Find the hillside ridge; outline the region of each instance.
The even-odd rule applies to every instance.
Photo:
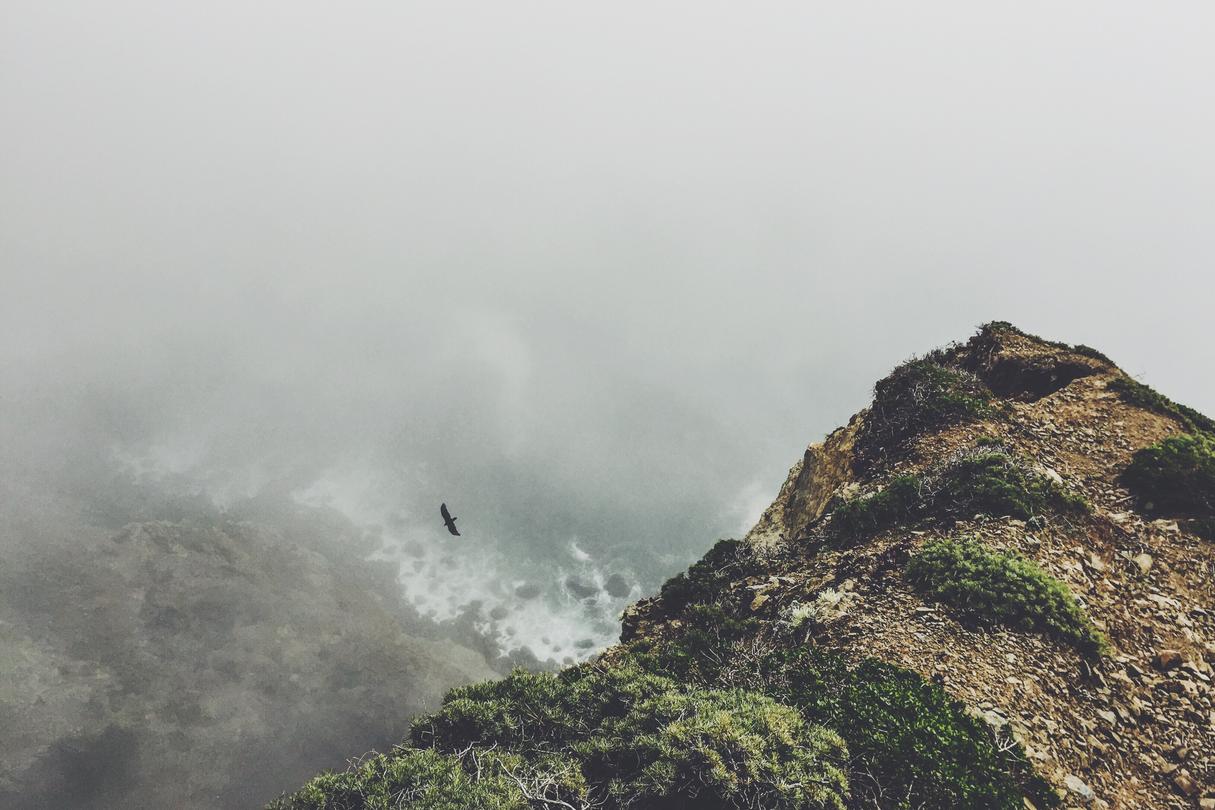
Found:
[[[426,807],[709,808],[1215,808],[1215,470],[1212,421],[1134,381],[1097,350],[1045,340],[995,322],[968,340],[910,360],[877,384],[872,405],[803,454],[770,507],[742,540],[720,541],[700,562],[624,612],[621,643],[595,661],[552,675],[516,673],[505,680],[452,691],[439,711],[416,722],[409,744],[343,774],[326,774],[275,806],[282,808]]]

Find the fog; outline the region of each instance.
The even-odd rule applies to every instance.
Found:
[[[8,508],[24,510],[0,549],[39,543],[36,509],[63,489],[116,473],[226,506],[267,491],[335,509],[382,540],[373,557],[400,561],[404,599],[438,620],[458,615],[473,601],[510,612],[503,622],[479,625],[504,649],[526,645],[539,659],[581,657],[614,639],[618,610],[757,517],[803,449],[865,405],[873,382],[906,356],[968,335],[978,323],[1001,318],[1051,338],[1094,345],[1162,392],[1201,410],[1215,411],[1215,343],[1208,338],[1215,251],[1215,13],[1207,3],[1023,3],[1003,9],[969,3],[437,3],[5,2],[0,7],[0,455]],[[463,537],[447,537],[436,513],[442,500],[459,516]]]

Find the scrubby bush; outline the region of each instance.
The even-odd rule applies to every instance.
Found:
[[[1179,422],[1186,431],[1193,433],[1200,432],[1215,433],[1215,420],[1190,407],[1175,402],[1146,385],[1123,375],[1110,381],[1107,388],[1117,393],[1124,402],[1173,418]]]
[[[847,792],[846,749],[838,734],[807,722],[797,710],[782,705],[765,695],[741,690],[693,690],[686,692],[670,691],[635,705],[625,717],[610,718],[585,741],[574,745],[592,781],[601,784],[609,806],[659,810],[722,810],[748,807],[796,810],[815,808],[842,810]]]
[[[1052,509],[1062,512],[1082,512],[1088,507],[1083,498],[1067,491],[1046,477],[1032,472],[1013,456],[1003,451],[986,451],[963,455],[943,470],[935,494],[937,512],[964,516],[978,513],[1026,519],[1043,514]]]
[[[868,462],[899,448],[909,440],[925,431],[989,416],[995,413],[990,390],[972,373],[946,367],[928,359],[912,360],[898,367],[887,377],[876,384],[874,401],[862,425],[858,441],[862,460]]]
[[[668,678],[650,674],[636,667],[604,667],[584,664],[558,673],[532,673],[518,668],[506,678],[456,688],[450,691],[438,712],[415,719],[411,735],[414,745],[452,752],[474,745],[504,748],[556,748],[602,722],[605,717],[622,715],[633,705],[676,687]]]
[[[851,778],[855,807],[880,807],[886,810],[930,809],[935,810],[1019,810],[1023,792],[1043,808],[1058,804],[1048,785],[1034,774],[1017,745],[1001,751],[987,727],[937,685],[922,678],[918,673],[868,658],[850,669],[838,656],[816,650],[796,649],[784,654],[777,670],[784,670],[784,700],[800,707],[809,720],[839,731],[853,756]]]
[[[667,581],[660,590],[660,597],[665,607],[672,612],[676,612],[691,604],[707,602],[719,598],[723,586],[732,580],[746,576],[759,570],[755,560],[745,543],[735,539],[724,539],[717,542],[703,558],[691,566],[687,572],[678,574]]]
[[[1020,807],[1022,793],[1030,796],[1041,809],[1058,804],[1046,783],[1034,775],[1019,746],[997,745],[986,726],[966,713],[964,706],[915,672],[869,659],[850,668],[838,654],[783,642],[721,639],[717,646],[700,648],[699,663],[687,669],[688,656],[670,651],[683,645],[686,636],[659,644],[633,644],[634,659],[662,674],[714,688],[739,682],[736,661],[758,655],[743,682],[783,704],[798,707],[807,721],[839,732],[852,755],[848,769],[852,795],[849,807],[891,810],[951,810],[955,808],[1008,810]]]
[[[851,542],[891,527],[928,519],[964,518],[979,514],[1027,519],[1050,512],[1077,513],[1087,510],[1087,502],[1046,477],[1027,468],[1023,461],[1005,450],[984,447],[962,453],[938,471],[925,475],[903,475],[895,477],[881,491],[835,504],[832,513],[829,531],[836,542]]]
[[[646,672],[631,661],[618,666],[584,665],[556,674],[516,672],[505,679],[453,690],[439,711],[414,723],[413,743],[443,752],[492,751],[498,756],[515,757],[504,765],[510,774],[538,772],[549,776],[535,781],[570,796],[580,791],[611,808],[716,808],[759,806],[775,808],[842,808],[847,785],[842,766],[847,754],[837,736],[807,722],[797,713],[760,694],[685,688],[674,680]],[[563,761],[562,755],[578,763],[580,777],[551,778]],[[550,758],[538,764],[538,755]]]
[[[922,481],[918,476],[902,475],[894,478],[881,490],[875,493],[841,502],[832,511],[831,525],[833,533],[840,539],[852,540],[878,532],[885,528],[912,520],[921,510],[923,502]]]
[[[1017,555],[992,551],[977,540],[938,540],[928,544],[908,562],[908,579],[926,595],[952,607],[964,618],[987,623],[1001,624],[1020,630],[1041,632],[1073,645],[1086,654],[1093,655],[1103,652],[1106,646],[1105,638],[1093,625],[1066,586],[1032,562]]]
[[[1171,437],[1137,452],[1123,476],[1123,481],[1131,491],[1154,510],[1164,513],[1201,516],[1215,514],[1215,436],[1199,433]]]
[[[728,658],[727,650],[734,641],[753,635],[758,629],[760,622],[752,616],[737,616],[724,610],[720,605],[692,605],[684,615],[684,629],[679,643],[654,645],[649,649],[655,669],[685,682],[709,683],[715,679],[723,662]]]
[[[1006,321],[994,321],[980,326],[978,333],[972,343],[981,343],[988,345],[997,342],[1001,333],[1009,333],[1017,335],[1066,351],[1101,361],[1110,365],[1115,365],[1111,359],[1102,352],[1090,346],[1079,344],[1072,345],[1061,341],[1048,340],[1037,335],[1026,332]]]
[[[328,773],[315,777],[296,793],[280,798],[269,805],[267,810],[393,810],[404,806],[414,810],[528,810],[530,805],[516,783],[497,769],[485,768],[479,778],[467,772],[458,757],[427,750],[399,749],[391,755],[376,755],[342,773]]]

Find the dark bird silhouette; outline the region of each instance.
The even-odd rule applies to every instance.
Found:
[[[445,526],[452,535],[461,536],[455,525],[457,518],[451,515],[445,503],[442,503],[440,510]]]

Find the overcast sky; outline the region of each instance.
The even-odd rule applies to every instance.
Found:
[[[1094,345],[1173,398],[1215,412],[1215,348],[1209,320],[1215,285],[1215,9],[1207,2],[942,3],[494,2],[1,2],[0,13],[0,384],[9,420],[31,402],[101,441],[238,490],[285,478],[296,488],[338,478],[396,491],[407,512],[450,499],[468,523],[531,552],[575,537],[584,549],[658,548],[673,571],[766,504],[801,450],[867,403],[870,385],[899,361],[1002,318],[1051,338]]]

